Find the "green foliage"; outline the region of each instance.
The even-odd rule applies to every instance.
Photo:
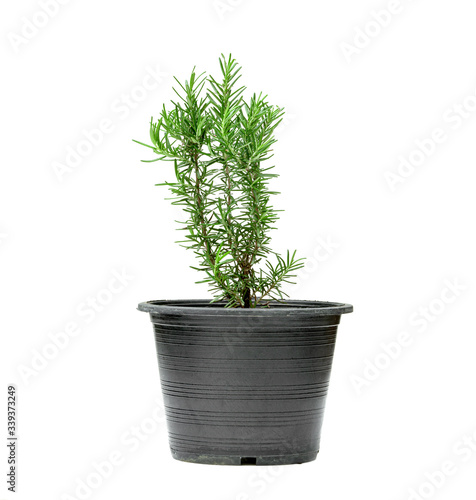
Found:
[[[272,157],[272,145],[276,142],[274,131],[281,121],[284,113],[283,109],[269,104],[266,95],[254,94],[248,102],[243,97],[245,87],[237,85],[241,69],[231,55],[227,58],[220,57],[221,81],[192,72],[189,80],[182,83],[176,79],[178,87],[173,89],[178,97],[169,111],[164,106],[158,119],[150,122],[150,137],[152,145],[139,143],[152,149],[159,156],[151,161],[170,161],[174,163],[175,181],[157,185],[167,185],[173,196],[173,204],[182,206],[187,218],[181,225],[185,233],[181,245],[194,251],[200,264],[193,268],[205,273],[205,278],[197,283],[207,283],[216,301],[226,301],[227,307],[253,307],[266,305],[270,300],[282,300],[287,295],[280,289],[284,282],[290,283],[295,271],[303,266],[302,259],[296,259],[295,251],[284,258],[270,249],[270,232],[278,218],[277,211],[270,205],[270,197],[278,193],[269,190],[269,181],[278,175],[272,173],[273,166],[264,166],[263,162]],[[267,259],[273,253],[276,264]]]

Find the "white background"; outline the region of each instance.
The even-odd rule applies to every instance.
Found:
[[[237,0],[126,1],[90,0],[50,3],[48,16],[36,0],[3,3],[1,19],[1,110],[0,253],[2,368],[0,436],[6,434],[6,386],[11,383],[18,385],[19,482],[16,496],[6,491],[6,447],[2,443],[0,499],[154,499],[163,497],[230,500],[307,498],[410,499],[473,499],[476,452],[461,442],[466,437],[476,441],[474,290],[475,275],[474,200],[476,82],[474,5],[467,0],[364,1],[292,2]],[[147,315],[136,311],[137,302],[162,298],[207,298],[207,289],[194,284],[193,255],[175,244],[178,213],[164,198],[167,193],[153,184],[172,178],[169,165],[139,163],[151,155],[131,139],[148,141],[148,122],[172,96],[172,74],[185,79],[193,66],[217,75],[219,54],[232,52],[243,67],[243,81],[250,91],[266,90],[272,102],[287,107],[287,120],[279,131],[274,160],[281,177],[274,186],[283,193],[275,204],[285,210],[274,238],[276,250],[296,249],[309,260],[293,291],[293,298],[350,302],[356,311],[342,318],[320,452],[315,463],[275,468],[219,467],[181,463],[171,458],[161,411],[160,388],[152,330]],[[94,464],[109,460],[111,455],[123,457],[106,478],[94,476]],[[58,164],[65,164],[69,148],[84,150],[73,166],[58,176]],[[111,301],[93,314],[86,301],[93,296],[106,300],[112,284]],[[84,134],[106,124],[110,130],[88,147]],[[95,483],[90,493],[77,496],[81,480]],[[443,468],[452,474],[435,474],[440,484],[433,487],[427,476]],[[401,156],[419,165],[398,170]],[[136,427],[142,429],[143,443],[130,439]],[[56,335],[65,345],[55,351],[51,339]],[[76,323],[75,337],[59,334]],[[392,190],[388,180],[392,172],[399,181]],[[114,280],[114,273],[123,273],[123,285]],[[417,153],[416,140],[430,153]],[[406,338],[404,348],[393,343]],[[394,359],[384,352],[391,345]],[[441,143],[427,142],[433,134]]]

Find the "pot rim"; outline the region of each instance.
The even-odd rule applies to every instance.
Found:
[[[190,314],[197,315],[232,316],[236,314],[243,315],[250,315],[260,313],[271,316],[307,315],[323,316],[344,314],[353,312],[353,306],[345,303],[303,300],[286,300],[282,302],[277,302],[268,308],[261,307],[245,309],[246,308],[224,308],[224,302],[218,302],[212,303],[206,299],[177,299],[173,300],[155,300],[139,303],[137,310],[150,313],[173,313],[183,315]]]

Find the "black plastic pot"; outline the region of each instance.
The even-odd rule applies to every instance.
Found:
[[[304,463],[314,460],[319,450],[320,434],[338,326],[341,314],[352,312],[352,305],[326,302],[290,301],[267,308],[243,309],[226,309],[220,304],[211,304],[206,301],[176,301],[148,301],[138,305],[138,309],[149,313],[154,327],[160,375],[172,456],[179,460],[206,464],[259,465]]]

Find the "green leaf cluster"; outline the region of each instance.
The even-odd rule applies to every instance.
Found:
[[[227,307],[250,307],[265,306],[274,300],[283,300],[287,296],[282,289],[283,283],[291,283],[297,269],[303,266],[303,259],[297,259],[295,251],[283,257],[270,248],[270,233],[278,219],[278,211],[270,203],[272,196],[278,194],[269,188],[269,181],[277,176],[265,162],[272,157],[272,146],[276,141],[274,133],[284,114],[284,110],[269,103],[265,94],[254,94],[246,101],[243,95],[246,87],[239,85],[241,69],[231,55],[227,58],[222,54],[219,60],[221,72],[219,79],[192,71],[189,79],[182,83],[175,78],[178,85],[174,90],[177,96],[168,110],[164,105],[158,119],[150,122],[150,145],[135,141],[153,150],[159,156],[151,161],[169,161],[174,163],[175,180],[161,184],[167,186],[173,195],[171,203],[182,206],[187,219],[180,223],[185,237],[178,243],[194,251],[199,263],[194,269],[204,273],[204,279],[197,283],[207,283],[214,297],[213,301],[225,301]]]

